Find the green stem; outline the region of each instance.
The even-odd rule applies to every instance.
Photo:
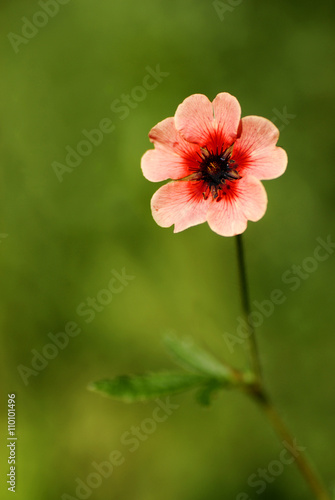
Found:
[[[249,319],[251,311],[250,304],[248,283],[247,281],[246,266],[245,261],[242,234],[236,236],[238,265],[239,271],[240,286],[242,302],[242,307],[248,330],[248,343],[250,354],[251,367],[258,380],[261,380],[261,369],[255,333],[254,327],[252,323]]]
[[[270,400],[265,391],[257,345],[254,328],[251,321],[249,323],[249,316],[251,312],[248,286],[243,244],[242,235],[237,235],[236,239],[237,245],[237,252],[243,311],[249,331],[248,339],[250,355],[250,361],[254,378],[251,382],[245,384],[248,393],[262,408],[279,438],[285,442],[291,450],[296,448],[295,440],[277,412]],[[307,484],[313,492],[317,500],[331,500],[330,496],[322,482],[316,473],[313,469],[306,456],[299,450],[295,455],[295,460],[298,467]]]
[[[297,445],[283,421],[272,404],[268,403],[264,408],[265,412],[273,427],[279,436],[291,450],[296,450],[295,459],[296,464],[309,487],[314,492],[315,496],[318,500],[331,500],[330,496],[322,482],[302,451],[297,449]]]

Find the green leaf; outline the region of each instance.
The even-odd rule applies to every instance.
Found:
[[[157,398],[157,397],[179,393],[208,382],[208,377],[204,377],[203,375],[171,372],[165,372],[161,373],[156,373],[141,375],[126,375],[118,376],[112,379],[103,380],[91,383],[88,388],[92,390],[125,402],[143,401]]]
[[[181,340],[176,337],[171,335],[167,335],[164,340],[164,342],[170,352],[178,363],[184,368],[193,370],[211,377],[226,381],[227,383],[234,382],[236,378],[233,370],[219,362],[216,358],[193,343],[193,341],[188,339]]]
[[[215,396],[219,389],[222,388],[222,384],[218,380],[212,379],[213,380],[209,380],[206,384],[199,388],[199,389],[196,394],[196,401],[202,406],[206,406],[206,407],[210,406],[212,400]]]

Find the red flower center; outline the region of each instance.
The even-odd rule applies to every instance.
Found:
[[[213,199],[219,201],[221,198],[220,194],[227,194],[222,189],[225,184],[228,189],[230,188],[229,183],[227,186],[227,181],[236,181],[242,178],[241,177],[238,172],[236,163],[231,158],[233,147],[231,145],[228,149],[217,152],[210,151],[206,148],[201,148],[201,153],[199,162],[200,166],[199,178],[207,185],[207,189],[203,193],[204,200],[208,198],[210,192]]]

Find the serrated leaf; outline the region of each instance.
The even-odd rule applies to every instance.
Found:
[[[186,391],[202,384],[208,382],[208,377],[204,377],[203,375],[171,372],[165,372],[161,373],[156,373],[141,375],[126,375],[118,376],[112,379],[103,380],[91,383],[88,388],[92,390],[125,402],[143,401],[153,399],[162,396],[170,395]]]
[[[193,340],[183,340],[171,335],[167,335],[164,340],[165,344],[170,352],[178,363],[185,368],[222,380],[226,380],[228,382],[232,382],[235,380],[234,373],[230,368],[222,364],[214,357],[206,351],[194,344]]]

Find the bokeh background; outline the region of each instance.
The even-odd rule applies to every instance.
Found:
[[[283,178],[265,183],[270,201],[266,215],[258,224],[250,223],[245,236],[252,300],[265,301],[275,287],[281,289],[287,298],[257,330],[267,384],[299,444],[305,447],[330,488],[334,485],[335,408],[334,393],[334,253],[299,280],[296,291],[281,276],[312,257],[319,239],[334,235],[334,25],[335,5],[330,1],[300,3],[243,1],[239,2],[163,1],[122,2],[117,0],[50,2],[47,20],[38,14],[44,1],[1,1],[1,217],[0,221],[1,301],[1,475],[2,498],[7,498],[6,406],[7,393],[17,393],[17,500],[74,499],[78,478],[85,482],[94,469],[92,463],[106,461],[113,450],[119,450],[126,460],[87,497],[95,500],[246,499],[313,499],[293,464],[286,466],[260,496],[247,479],[278,458],[283,446],[252,402],[233,392],[222,393],[210,410],[199,408],[192,393],[171,398],[180,407],[131,453],[120,437],[152,416],[156,403],[125,405],[87,391],[88,382],[117,374],[174,368],[162,344],[162,335],[169,330],[195,338],[200,344],[238,367],[244,364],[243,345],[230,352],[223,333],[235,334],[240,310],[234,239],[218,237],[204,224],[178,234],[155,225],[148,204],[157,186],[142,178],[139,159],[150,146],[147,133],[160,120],[173,115],[179,103],[190,94],[200,92],[213,99],[218,92],[227,91],[239,98],[243,115],[256,114],[272,119],[281,130],[280,145],[288,151],[289,167]],[[52,165],[65,162],[68,146],[75,148],[84,138],[82,131],[96,129],[103,118],[110,118],[115,128],[70,172],[65,172],[60,183]],[[69,321],[77,322],[80,332],[44,369],[23,380],[17,366],[31,367],[33,349],[41,353],[52,335],[63,331]],[[77,313],[78,306],[107,286],[112,272],[124,269],[135,278],[88,322]],[[166,74],[155,88],[144,93],[135,89],[156,65]],[[138,96],[121,111],[118,107],[123,94]],[[26,20],[45,26],[28,29]]]

